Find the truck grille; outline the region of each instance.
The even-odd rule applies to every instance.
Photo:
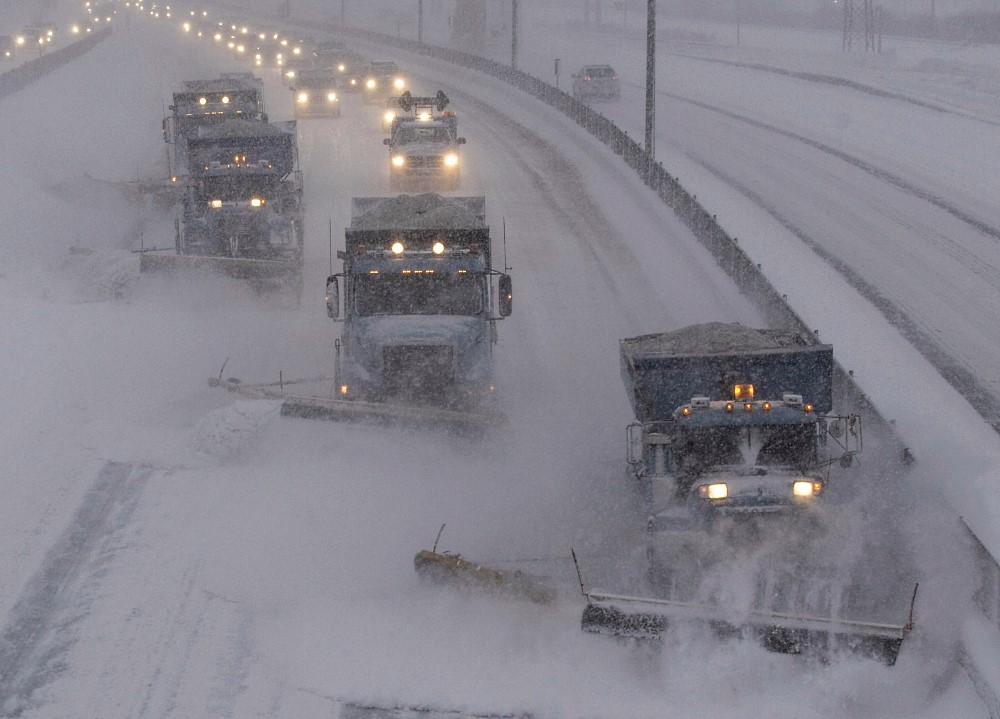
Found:
[[[449,345],[397,345],[383,347],[383,399],[388,400],[416,401],[437,404],[446,404],[451,398],[455,382],[454,348]]]
[[[441,169],[443,166],[443,157],[439,155],[429,155],[425,156],[408,156],[406,164],[407,168],[414,171],[431,170]]]

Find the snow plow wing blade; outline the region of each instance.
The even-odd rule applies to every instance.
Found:
[[[213,378],[208,379],[209,386],[220,387],[252,399],[273,399],[282,400],[281,415],[311,419],[366,422],[387,425],[400,425],[424,428],[444,428],[460,431],[481,432],[506,423],[505,417],[501,413],[480,414],[427,406],[414,406],[373,403],[354,400],[340,400],[329,397],[291,394],[285,391],[286,387],[298,384],[314,384],[331,381],[327,378],[288,381],[268,384],[246,384],[234,379]]]
[[[281,411],[281,415],[317,419],[325,419],[339,421],[354,421],[418,427],[441,427],[459,430],[484,430],[503,424],[506,419],[500,414],[484,414],[453,410],[431,406],[398,405],[310,396],[285,396]]]
[[[767,649],[776,652],[824,657],[837,653],[849,653],[877,660],[888,666],[894,666],[904,638],[912,629],[912,623],[896,625],[752,610],[738,619],[726,619],[718,608],[709,605],[590,592],[581,620],[581,627],[584,631],[614,636],[653,639],[660,637],[672,621],[701,622],[707,624],[722,637],[754,637]]]
[[[216,257],[159,253],[147,250],[140,252],[140,272],[210,272],[265,285],[282,286],[301,282],[302,266],[299,260],[274,260]]]
[[[518,571],[501,571],[483,566],[455,555],[443,554],[428,550],[421,550],[414,558],[415,570],[421,578],[434,583],[484,591],[505,597],[526,600],[534,603],[547,605],[556,602],[557,591],[540,579]]]

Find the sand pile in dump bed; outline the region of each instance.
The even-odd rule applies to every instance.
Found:
[[[667,354],[672,355],[729,353],[808,345],[808,341],[795,331],[771,329],[760,330],[747,327],[738,323],[713,322],[688,326],[671,332],[649,334],[622,340],[622,350],[630,354]]]

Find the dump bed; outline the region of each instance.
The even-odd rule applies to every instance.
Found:
[[[730,385],[738,383],[753,383],[756,399],[780,399],[783,392],[800,394],[805,402],[812,403],[819,414],[832,411],[832,384],[833,362],[832,346],[814,343],[811,338],[785,330],[756,330],[738,324],[708,323],[688,327],[672,332],[644,335],[619,341],[622,375],[636,419],[644,422],[670,418],[675,409],[700,394],[716,401],[730,398]]]
[[[211,126],[200,128],[198,135],[189,140],[187,149],[189,174],[196,176],[201,173],[214,161],[225,165],[233,162],[234,158],[239,157],[242,164],[257,164],[266,160],[282,177],[292,172],[296,166],[296,127],[294,121],[272,124],[233,119]]]
[[[387,247],[394,239],[405,237],[411,248],[430,248],[431,243],[440,239],[446,246],[467,248],[473,245],[483,252],[489,268],[490,250],[489,229],[485,221],[485,197],[444,197],[435,193],[416,195],[400,195],[396,197],[352,197],[352,225],[345,232],[348,253],[360,245],[368,247]]]

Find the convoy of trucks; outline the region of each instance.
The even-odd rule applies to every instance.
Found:
[[[586,631],[640,638],[660,637],[672,621],[703,620],[725,635],[758,636],[769,648],[791,653],[847,649],[893,664],[913,617],[894,624],[851,618],[830,607],[752,606],[734,618],[702,595],[698,575],[717,565],[720,543],[739,555],[738,531],[819,514],[842,473],[850,471],[862,446],[861,420],[856,414],[834,412],[834,350],[811,336],[780,329],[753,329],[736,324],[709,323],[620,340],[621,373],[635,418],[627,430],[626,473],[645,511],[642,546],[644,594],[586,589],[581,626]],[[343,249],[335,253],[343,265],[326,279],[326,314],[343,325],[331,359],[333,377],[252,385],[220,376],[209,383],[246,396],[282,400],[282,415],[482,430],[503,423],[494,358],[498,321],[511,315],[513,292],[506,262],[498,263],[486,218],[486,197],[450,197],[430,192],[417,195],[353,197]],[[303,249],[302,178],[299,169],[295,122],[270,123],[264,111],[262,81],[246,73],[206,81],[186,82],[162,127],[170,150],[170,184],[182,188],[175,254],[142,253],[143,269],[206,261],[221,271],[263,283],[292,276],[301,284]],[[447,96],[412,97],[396,64],[375,62],[353,78],[364,105],[384,100],[389,110],[390,188],[457,189],[459,185],[457,114],[446,110]],[[329,44],[309,50],[308,68],[297,67],[293,85],[294,114],[340,114],[340,100],[360,64],[344,47]],[[551,600],[559,594],[519,573],[496,572],[435,550],[418,554],[417,571],[439,577],[472,576],[474,585],[516,584],[519,594]],[[482,5],[462,2],[462,34],[480,34]],[[322,390],[293,394],[285,386],[323,383]]]

